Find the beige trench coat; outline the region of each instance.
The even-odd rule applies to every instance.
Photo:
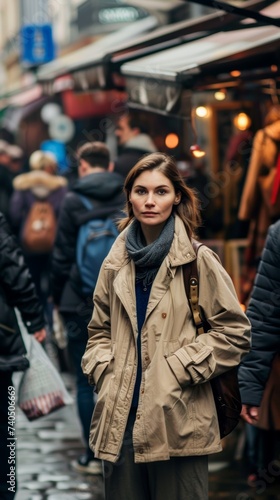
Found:
[[[172,456],[204,455],[221,451],[218,423],[211,387],[208,381],[214,376],[238,364],[249,348],[250,324],[240,307],[232,282],[213,252],[204,246],[198,252],[198,268],[200,276],[200,296],[199,301],[212,328],[208,333],[197,336],[191,318],[191,313],[185,293],[181,264],[193,261],[195,255],[181,219],[176,217],[174,239],[168,255],[162,263],[151,289],[145,320],[141,331],[142,375],[139,403],[133,433],[133,445],[135,452],[135,462],[146,462],[167,460]],[[135,268],[125,249],[125,231],[121,233],[104,262],[94,294],[94,313],[89,325],[89,340],[82,361],[83,370],[92,384],[97,384],[98,398],[92,421],[90,443],[96,457],[114,462],[118,459],[133,395],[137,366],[136,340],[138,335],[135,296]]]

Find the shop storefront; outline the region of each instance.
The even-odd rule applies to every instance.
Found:
[[[121,67],[121,72],[125,78],[130,107],[163,115],[173,123],[177,123],[175,135],[179,133],[176,149],[169,148],[169,152],[176,157],[180,166],[187,170],[186,177],[188,179],[190,164],[190,151],[192,156],[191,164],[196,167],[197,162],[204,167],[204,171],[209,177],[209,181],[204,185],[202,195],[206,215],[213,215],[210,219],[206,217],[207,225],[211,229],[205,237],[213,239],[212,246],[219,254],[234,278],[235,283],[238,288],[240,269],[240,256],[246,243],[238,234],[231,233],[228,226],[233,222],[229,215],[236,218],[238,207],[238,195],[246,170],[250,154],[251,140],[256,130],[262,126],[262,120],[266,110],[275,101],[279,102],[280,88],[280,28],[273,25],[261,25],[246,19],[234,29],[221,31],[154,54],[124,63]],[[264,14],[273,18],[279,18],[280,5],[278,1],[263,9]],[[235,172],[227,170],[227,164],[234,147],[236,155],[234,161],[238,167]],[[230,199],[235,205],[235,214],[232,206],[228,206]]]

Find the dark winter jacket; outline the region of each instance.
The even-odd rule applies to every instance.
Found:
[[[252,325],[252,344],[250,353],[244,359],[239,370],[239,378],[241,395],[243,404],[248,404],[254,406],[259,406],[262,398],[264,388],[270,373],[272,361],[276,353],[280,353],[280,220],[271,226],[270,226],[265,246],[263,252],[250,301],[248,306],[247,315]]]
[[[34,333],[45,326],[42,308],[36,295],[35,288],[28,269],[25,264],[23,256],[9,227],[3,215],[0,213],[0,371],[16,368],[12,364],[12,355],[22,355],[26,352],[19,329],[14,310],[15,306],[20,312],[23,320],[29,333]]]
[[[123,147],[120,156],[115,160],[114,167],[114,171],[120,174],[125,178],[133,166],[137,163],[140,158],[146,154],[151,153],[156,151],[156,147],[150,138],[147,134],[139,134],[133,138],[128,141]]]
[[[53,252],[52,265],[52,292],[54,303],[59,306],[60,312],[64,313],[68,312],[82,314],[90,317],[92,310],[92,296],[85,298],[81,292],[81,281],[76,264],[76,247],[78,234],[80,226],[86,222],[96,217],[96,210],[107,216],[119,217],[124,206],[123,179],[120,175],[113,172],[104,171],[87,175],[79,179],[66,196],[63,202],[59,218],[57,236]],[[87,197],[93,203],[93,208],[91,212],[85,207],[79,195]]]

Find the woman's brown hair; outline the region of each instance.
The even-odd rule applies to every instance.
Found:
[[[157,170],[167,177],[174,186],[175,193],[181,193],[181,199],[178,205],[173,205],[173,213],[175,213],[181,218],[185,225],[189,237],[195,236],[196,231],[201,222],[198,197],[197,198],[192,189],[186,186],[184,180],[179,171],[173,158],[164,153],[157,152],[143,156],[129,172],[124,183],[124,189],[126,196],[126,203],[125,210],[128,216],[120,220],[118,226],[120,231],[126,228],[133,219],[134,216],[131,204],[129,198],[134,183],[140,174],[146,171]]]

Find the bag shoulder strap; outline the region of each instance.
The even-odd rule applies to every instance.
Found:
[[[113,205],[98,204],[92,201],[85,196],[79,193],[77,193],[80,199],[84,206],[87,210],[87,212],[81,219],[81,225],[89,221],[89,220],[98,219],[104,219],[108,218],[113,220],[113,223],[117,219],[119,214],[121,210],[119,204]]]
[[[193,239],[192,241],[192,245],[196,254],[196,258],[191,262],[187,264],[183,265],[183,270],[184,284],[186,293],[190,306],[192,313],[194,323],[198,334],[205,333],[209,328],[207,322],[202,317],[198,301],[199,301],[199,281],[197,265],[197,254],[200,247],[204,245],[204,244]]]
[[[89,210],[93,210],[94,209],[94,205],[86,196],[79,194],[78,195],[84,206],[86,208]]]

